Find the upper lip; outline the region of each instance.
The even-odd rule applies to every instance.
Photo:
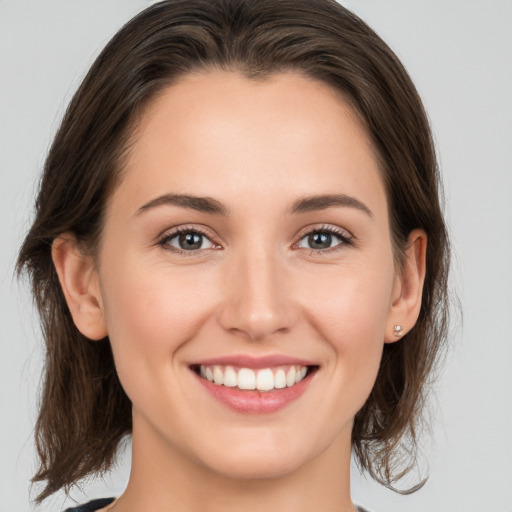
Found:
[[[245,354],[238,354],[211,358],[195,361],[191,366],[201,365],[212,366],[210,365],[228,366],[232,366],[255,369],[267,368],[271,367],[291,365],[306,366],[318,365],[311,361],[291,356],[278,354],[262,356],[256,356]]]

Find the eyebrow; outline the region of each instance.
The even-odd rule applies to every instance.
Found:
[[[164,194],[147,202],[137,210],[136,215],[140,215],[146,211],[160,206],[167,205],[176,206],[195,210],[200,212],[225,216],[229,215],[229,208],[213,198],[196,196],[179,194]],[[357,209],[366,213],[369,217],[373,217],[371,210],[363,203],[354,197],[343,194],[327,194],[301,198],[291,205],[289,211],[292,213],[305,213],[322,210],[334,207],[349,207]]]
[[[371,211],[365,204],[354,197],[343,194],[329,194],[327,195],[319,195],[300,199],[293,204],[289,210],[293,213],[304,213],[327,209],[333,207],[348,207],[357,209],[362,211],[370,217],[374,217]]]
[[[146,203],[137,210],[136,215],[139,215],[150,209],[165,205],[168,205],[191,209],[205,213],[221,215],[225,216],[229,214],[229,209],[218,201],[212,198],[178,194],[164,194]]]

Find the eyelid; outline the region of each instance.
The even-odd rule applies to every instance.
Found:
[[[333,252],[347,246],[354,246],[356,241],[354,235],[346,229],[335,225],[326,224],[309,226],[302,228],[296,236],[296,241],[293,245],[294,248],[307,250],[314,254],[321,254],[327,252]],[[304,238],[309,235],[317,232],[322,232],[337,236],[342,240],[342,242],[330,248],[324,249],[310,249],[298,247],[299,242]]]
[[[191,225],[180,225],[173,227],[167,229],[158,236],[157,241],[158,245],[171,252],[188,256],[198,256],[206,250],[219,249],[223,248],[216,234],[211,230],[205,226],[195,224]],[[308,226],[301,229],[295,237],[295,241],[292,245],[292,249],[305,249],[316,255],[328,252],[333,252],[347,246],[354,246],[356,242],[354,235],[346,229],[335,225],[327,224],[317,224]],[[188,251],[179,249],[166,244],[169,240],[182,233],[189,233],[191,232],[197,233],[207,238],[216,247],[205,249],[192,250]],[[330,248],[324,249],[310,249],[298,247],[298,243],[305,237],[316,232],[325,232],[341,238],[342,242]]]
[[[209,229],[204,226],[198,225],[180,225],[167,229],[157,237],[157,245],[158,245],[171,252],[182,255],[191,256],[196,256],[205,251],[206,250],[217,250],[222,248],[222,246],[218,241],[217,236]],[[167,241],[183,233],[196,233],[201,235],[208,239],[215,247],[206,249],[190,250],[189,251],[183,250],[167,245]]]

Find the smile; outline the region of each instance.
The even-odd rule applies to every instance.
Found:
[[[308,372],[308,367],[300,365],[290,365],[275,367],[263,368],[256,370],[250,368],[216,365],[200,365],[198,370],[199,376],[218,386],[224,386],[241,390],[256,390],[266,392],[281,389],[293,387],[304,379]]]
[[[189,366],[198,382],[208,395],[237,412],[247,414],[263,414],[276,413],[301,397],[311,385],[320,367],[312,362],[278,355],[253,358],[255,357],[239,355],[212,359],[205,361],[200,361]]]

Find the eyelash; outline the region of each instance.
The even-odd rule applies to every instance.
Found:
[[[311,255],[317,255],[336,251],[348,246],[355,246],[353,236],[346,231],[329,225],[317,227],[302,232],[298,241],[292,246],[295,247],[305,238],[314,234],[325,234],[336,237],[341,241],[334,246],[324,249],[302,248],[309,251]],[[221,246],[214,241],[214,237],[207,231],[197,227],[180,226],[169,233],[164,234],[158,241],[158,245],[165,249],[177,254],[189,257],[198,256],[201,251],[206,249],[189,250],[185,250],[170,246],[169,242],[182,234],[195,234],[204,237],[217,248]]]
[[[189,257],[199,255],[201,249],[195,250],[185,250],[170,246],[169,242],[182,234],[195,234],[204,237],[208,240],[215,246],[220,246],[213,240],[213,236],[207,231],[197,227],[179,226],[181,227],[175,228],[172,232],[164,234],[159,240],[157,244],[165,249],[177,254]]]
[[[348,231],[329,225],[323,225],[323,226],[307,229],[300,234],[299,241],[293,245],[295,246],[305,238],[314,234],[325,234],[337,237],[341,242],[335,246],[324,249],[303,248],[310,252],[310,255],[319,255],[327,253],[331,253],[342,249],[345,247],[355,246],[354,238]]]

